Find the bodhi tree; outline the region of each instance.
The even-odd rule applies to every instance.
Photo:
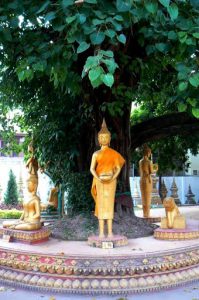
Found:
[[[111,131],[113,147],[125,157],[126,162],[122,175],[123,189],[128,190],[129,186],[128,182],[132,137],[130,129],[131,102],[144,103],[150,102],[155,107],[159,105],[165,106],[164,115],[168,111],[167,106],[172,111],[186,112],[195,118],[199,117],[198,87],[199,83],[198,58],[199,20],[199,4],[197,0],[122,0],[110,1],[88,0],[80,1],[68,0],[48,1],[22,0],[2,0],[0,11],[0,31],[1,45],[0,49],[1,71],[1,100],[11,107],[20,107],[25,114],[17,119],[33,131],[41,160],[50,162],[48,166],[54,177],[61,180],[66,168],[81,172],[89,168],[91,154],[94,150],[96,133],[99,129],[104,115]],[[133,136],[140,133],[134,131]]]

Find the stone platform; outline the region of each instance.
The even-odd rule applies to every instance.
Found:
[[[44,225],[41,229],[33,231],[29,231],[15,230],[7,228],[0,227],[0,238],[6,239],[7,241],[12,242],[16,242],[30,244],[36,244],[40,243],[45,242],[48,240],[51,233],[50,229],[48,227],[44,227]]]
[[[88,294],[126,294],[157,290],[186,284],[186,283],[199,280],[199,239],[182,241],[167,241],[157,240],[152,237],[148,237],[128,240],[128,245],[120,248],[104,249],[89,247],[86,241],[63,241],[51,239],[45,243],[33,245],[14,243],[9,243],[4,240],[1,241],[0,252],[0,281],[14,286],[18,286],[45,291],[69,293]]]
[[[111,237],[98,238],[100,237],[98,236],[90,236],[88,239],[88,245],[94,247],[106,249],[111,248],[126,246],[128,244],[128,240],[125,236],[115,235]]]

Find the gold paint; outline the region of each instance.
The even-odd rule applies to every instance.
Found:
[[[112,237],[112,223],[114,211],[114,203],[116,187],[117,182],[117,178],[125,161],[123,157],[117,152],[109,147],[111,136],[108,130],[106,125],[105,120],[103,120],[102,127],[98,134],[98,139],[101,149],[95,152],[92,157],[91,165],[90,170],[93,176],[93,181],[91,191],[93,197],[95,202],[95,215],[99,221],[99,237],[102,238],[105,236],[104,231],[104,224],[107,220],[108,233],[108,237]]]
[[[168,229],[166,228],[173,229],[183,229],[187,226],[186,225],[185,217],[181,215],[173,197],[168,197],[163,200],[163,204],[165,208],[166,213],[166,217],[161,219],[161,228],[164,229]],[[178,237],[179,235],[179,233],[175,233],[173,237],[174,239]],[[182,238],[182,234],[180,237]]]
[[[27,162],[26,166],[28,169],[29,177],[27,181],[27,188],[29,193],[29,197],[23,204],[24,210],[19,220],[15,221],[7,221],[3,222],[3,226],[4,228],[8,228],[16,230],[22,230],[26,231],[37,230],[41,228],[40,215],[40,199],[37,195],[38,179],[38,170],[39,166],[37,161],[34,157],[32,144],[30,144],[28,149],[31,154],[32,154],[31,158]],[[24,239],[26,237],[21,233],[17,233],[15,236],[18,238]]]
[[[151,175],[153,172],[153,166],[149,158],[151,155],[151,150],[145,143],[143,151],[143,157],[139,162],[140,183],[141,196],[142,200],[143,217],[149,218],[150,216],[151,199],[152,187],[152,180]]]

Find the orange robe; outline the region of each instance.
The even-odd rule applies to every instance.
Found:
[[[99,219],[113,219],[114,211],[114,204],[116,187],[117,181],[116,179],[110,182],[101,182],[95,178],[93,178],[92,188],[91,189],[91,193],[94,199],[95,203],[95,216]],[[125,162],[124,158],[116,151],[110,148],[106,148],[98,152],[97,157],[97,161],[96,172],[98,176],[105,174],[115,173],[116,167],[122,167]]]

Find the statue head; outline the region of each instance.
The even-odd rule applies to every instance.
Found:
[[[30,175],[30,176],[27,180],[27,187],[28,191],[32,193],[33,192],[35,192],[36,193],[38,185],[38,177],[34,175]]]
[[[175,201],[173,197],[168,197],[164,199],[163,202],[163,206],[164,206],[166,211],[173,211],[176,206],[176,205]]]
[[[29,153],[33,153],[33,141],[31,141],[28,145],[28,151]]]
[[[143,150],[143,155],[148,157],[151,156],[151,150],[146,143],[145,145],[144,143]]]
[[[104,118],[102,124],[101,129],[98,133],[98,139],[100,146],[103,145],[103,146],[111,144],[110,143],[111,139],[111,135],[108,129]]]

